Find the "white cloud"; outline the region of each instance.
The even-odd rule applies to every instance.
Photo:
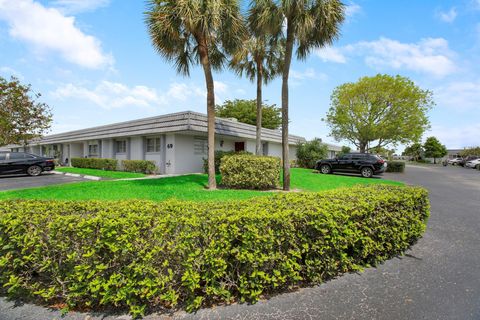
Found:
[[[436,15],[440,20],[444,22],[451,23],[456,19],[457,15],[457,11],[455,7],[452,7],[449,11],[445,12],[441,11],[437,11]]]
[[[17,77],[15,78],[23,79],[23,75],[21,73],[14,69],[10,67],[6,66],[1,66],[0,69],[0,73],[5,75],[8,79],[7,80],[12,76]]]
[[[478,132],[480,132],[480,122],[472,124],[461,126],[449,125],[451,126],[432,126],[432,129],[425,133],[425,137],[434,136],[438,138],[448,149],[456,149],[474,146],[476,146],[479,144],[478,137]]]
[[[57,8],[64,13],[71,14],[79,13],[84,12],[93,11],[99,8],[108,6],[111,0],[53,0],[51,2],[52,6]]]
[[[54,8],[47,8],[38,2],[31,0],[0,0],[0,20],[6,21],[9,26],[9,33],[12,38],[17,39],[26,43],[34,48],[36,52],[42,53],[55,52],[61,55],[67,61],[79,65],[83,67],[95,69],[113,65],[113,59],[111,55],[105,54],[102,50],[100,41],[96,38],[90,35],[83,33],[79,28],[75,26],[75,18],[65,16],[58,10]]]
[[[352,17],[357,14],[361,12],[362,9],[361,6],[353,2],[350,3],[350,4],[346,6],[345,11],[346,16],[348,17]]]
[[[325,79],[327,76],[324,74],[317,74],[313,68],[307,68],[305,71],[301,72],[295,70],[291,70],[290,73],[291,78],[294,79],[298,80],[313,79]]]
[[[319,49],[315,51],[315,54],[324,62],[346,63],[346,58],[340,49],[332,47],[324,47],[326,48]]]
[[[52,97],[60,100],[73,99],[83,100],[107,110],[118,108],[135,107],[155,109],[155,108],[168,106],[174,108],[181,104],[188,102],[188,107],[193,108],[206,103],[206,90],[202,87],[193,84],[179,83],[172,83],[164,93],[158,93],[156,89],[142,85],[130,86],[117,82],[103,81],[93,88],[71,84],[64,85],[51,92]],[[217,102],[223,101],[222,96],[228,93],[228,85],[222,82],[215,81],[215,90]]]
[[[436,102],[439,107],[446,107],[451,108],[455,110],[471,110],[475,109],[480,111],[480,81],[475,82],[465,81],[459,82],[453,82],[446,85],[441,86],[433,90],[434,92]]]
[[[158,95],[155,89],[144,86],[137,86],[129,87],[124,84],[106,81],[103,81],[92,89],[90,89],[72,84],[68,84],[60,87],[51,93],[54,98],[61,99],[75,99],[84,100],[106,109],[110,109],[126,107],[134,107],[153,108],[165,104],[164,97]]]

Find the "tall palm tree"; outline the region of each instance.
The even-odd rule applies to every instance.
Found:
[[[256,154],[261,156],[262,152],[261,134],[262,128],[262,83],[266,85],[274,78],[281,74],[283,58],[284,47],[282,43],[282,39],[276,35],[274,36],[265,34],[257,36],[251,33],[244,41],[242,46],[236,51],[231,60],[230,67],[240,76],[246,75],[252,82],[256,80],[257,91],[256,100]]]
[[[249,25],[257,32],[268,32],[273,35],[283,32],[285,36],[285,51],[282,75],[282,147],[283,173],[283,188],[288,191],[290,187],[290,177],[288,131],[289,116],[288,89],[289,72],[294,48],[295,47],[298,60],[304,60],[313,49],[323,47],[331,44],[340,36],[340,26],[345,16],[345,5],[339,0],[256,0],[252,5],[249,16]]]
[[[222,70],[228,55],[233,53],[240,44],[245,32],[240,13],[239,5],[237,0],[149,0],[146,14],[146,23],[155,49],[168,61],[174,64],[179,74],[189,76],[191,66],[201,64],[203,68],[207,91],[208,145],[208,189],[216,189],[214,158],[215,120],[215,104],[214,83],[212,70]]]

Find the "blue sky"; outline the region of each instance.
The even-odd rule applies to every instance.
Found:
[[[0,75],[4,77],[16,76],[42,94],[42,100],[53,108],[54,122],[51,133],[55,133],[122,121],[186,110],[206,112],[205,87],[201,67],[195,68],[189,78],[177,75],[174,68],[162,59],[153,49],[144,22],[145,1],[111,0],[0,0]],[[430,113],[432,128],[426,135],[435,135],[451,149],[480,144],[480,0],[446,1],[380,1],[356,0],[347,2],[347,19],[342,28],[342,37],[331,47],[313,52],[307,61],[293,61],[290,86],[291,133],[302,135],[308,138],[321,137],[325,141],[334,142],[329,136],[328,127],[321,121],[329,107],[331,91],[341,83],[355,81],[362,76],[380,73],[397,74],[409,77],[421,87],[433,91],[437,106]],[[244,79],[240,79],[228,70],[215,75],[217,104],[227,99],[255,97],[255,85]],[[264,98],[280,106],[281,82],[277,79],[264,88]]]

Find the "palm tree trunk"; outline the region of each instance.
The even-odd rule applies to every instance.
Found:
[[[366,149],[366,146],[367,144],[363,142],[360,142],[360,144],[359,149],[360,153],[365,153]]]
[[[257,61],[257,96],[256,101],[257,113],[256,120],[256,155],[262,155],[262,144],[261,140],[262,126],[262,84],[263,74],[262,63],[259,61]]]
[[[288,88],[289,72],[292,56],[294,40],[293,35],[291,20],[289,19],[287,23],[287,35],[285,53],[285,61],[282,76],[282,150],[283,172],[283,190],[288,191],[290,190],[290,174],[289,151],[289,142],[288,138],[289,136],[288,132],[289,120],[288,114],[289,110],[289,92]]]
[[[203,36],[199,36],[198,39],[200,60],[203,67],[205,77],[207,92],[207,124],[208,146],[208,188],[212,190],[216,189],[215,169],[214,160],[215,152],[214,154],[215,142],[215,106],[214,83],[210,64],[208,56],[207,42]]]

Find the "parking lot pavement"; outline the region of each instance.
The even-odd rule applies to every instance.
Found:
[[[41,175],[36,177],[32,177],[27,175],[0,175],[0,191],[29,188],[36,187],[59,184],[74,182],[85,181],[89,180],[79,177],[74,177],[49,173],[44,173]]]

